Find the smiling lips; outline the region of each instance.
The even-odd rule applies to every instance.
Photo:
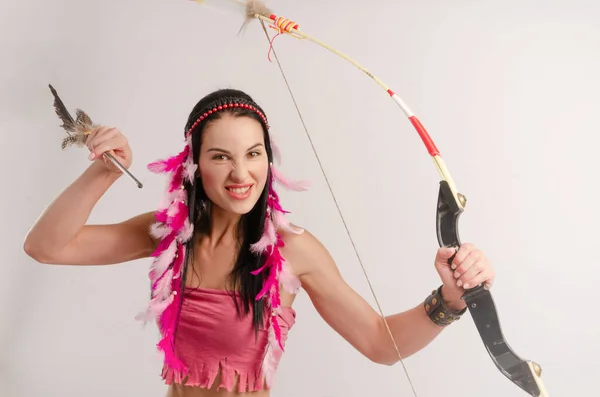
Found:
[[[251,193],[253,185],[254,184],[246,184],[242,185],[230,185],[226,186],[226,189],[229,195],[233,198],[239,200],[243,200],[249,197]]]

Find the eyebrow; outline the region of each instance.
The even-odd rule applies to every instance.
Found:
[[[215,151],[216,152],[220,152],[228,154],[230,154],[230,152],[224,149],[216,147],[214,147],[209,149],[208,148],[207,152]],[[257,143],[255,144],[246,150],[251,150],[255,148],[261,146],[265,146],[261,143]]]

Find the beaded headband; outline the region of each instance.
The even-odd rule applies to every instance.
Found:
[[[185,284],[183,278],[184,260],[186,252],[186,242],[193,238],[194,224],[190,217],[185,180],[191,185],[195,184],[197,165],[193,159],[192,135],[198,125],[216,112],[239,108],[252,110],[259,115],[267,129],[269,128],[264,112],[256,105],[243,98],[225,98],[215,102],[198,112],[198,116],[192,125],[185,132],[186,145],[180,153],[167,159],[153,162],[148,165],[148,169],[155,173],[163,173],[168,175],[167,189],[160,205],[155,214],[156,221],[149,232],[160,241],[152,256],[154,258],[149,275],[152,285],[152,296],[146,310],[135,318],[144,321],[157,320],[162,337],[157,346],[164,354],[164,364],[163,375],[167,378],[183,379],[189,369],[177,356],[175,348],[175,332],[183,296],[177,291],[182,291]],[[284,244],[278,229],[300,234],[303,230],[292,225],[287,221],[285,216],[288,212],[281,207],[278,196],[273,187],[274,182],[278,182],[285,188],[296,191],[306,190],[306,183],[290,181],[283,177],[272,162],[270,166],[271,171],[267,184],[269,193],[263,234],[259,240],[251,245],[251,251],[264,258],[264,266],[250,273],[257,276],[262,272],[267,272],[263,287],[255,299],[266,299],[267,309],[269,314],[268,339],[261,369],[267,384],[270,388],[277,366],[278,360],[284,348],[277,316],[281,313],[280,284],[290,293],[295,294],[301,286],[299,280],[292,272],[278,249]],[[276,163],[280,160],[279,149],[270,141]]]
[[[203,110],[198,113],[200,115],[186,132],[186,137],[190,136],[197,126],[204,120],[213,114],[223,110],[240,108],[254,111],[263,121],[268,130],[270,127],[266,117],[261,109],[257,105],[242,98],[223,98],[225,99],[218,100],[205,107]]]

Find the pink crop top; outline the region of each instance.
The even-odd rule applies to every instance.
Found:
[[[238,392],[256,391],[264,389],[264,377],[261,370],[261,366],[268,337],[266,329],[259,329],[257,335],[254,330],[251,313],[240,319],[236,311],[235,304],[228,291],[210,289],[186,288],[175,341],[176,355],[189,367],[189,372],[183,376],[163,366],[162,377],[168,385],[177,383],[189,386],[198,386],[210,389],[219,374],[220,382],[218,389],[224,388],[232,392],[236,383]],[[296,312],[291,308],[282,308],[279,317],[283,344],[287,339],[288,332],[295,322]]]

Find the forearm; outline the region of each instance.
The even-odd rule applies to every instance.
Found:
[[[25,249],[31,256],[51,254],[64,248],[77,234],[85,224],[91,212],[98,201],[111,185],[119,178],[120,174],[109,170],[99,162],[94,162],[46,208],[28,233],[25,242]]]
[[[409,357],[424,348],[438,336],[442,332],[445,327],[434,323],[430,317],[428,316],[423,303],[421,303],[413,308],[404,312],[392,315],[386,317],[386,321],[389,327],[389,331],[382,319],[378,328],[378,344],[376,361],[384,364],[391,365],[399,361],[398,353],[390,337],[390,331],[395,341],[402,359]],[[461,299],[450,301],[442,298],[445,307],[454,312],[458,312],[464,308],[464,303]]]
[[[385,318],[389,327],[389,331],[382,319],[378,327],[378,341],[377,355],[375,361],[382,364],[391,365],[399,361],[398,353],[390,337],[391,333],[401,356],[404,359],[412,355],[425,347],[439,335],[444,328],[433,323],[426,313],[422,303],[411,309],[398,314],[390,315]]]

